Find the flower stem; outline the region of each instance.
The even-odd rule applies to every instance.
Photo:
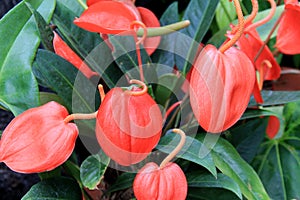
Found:
[[[254,63],[256,61],[262,52],[264,48],[270,40],[272,35],[276,29],[280,22],[283,16],[284,12],[282,12],[280,16],[275,23],[267,37],[263,44],[257,53],[254,59]]]
[[[147,93],[148,89],[145,83],[139,80],[133,79],[134,80],[130,80],[130,84],[137,84],[141,86],[142,88],[142,90],[140,91],[132,91],[130,90],[124,91],[130,95],[135,96],[139,96],[144,94]]]
[[[67,116],[64,120],[65,123],[69,123],[71,121],[81,119],[79,120],[92,119],[96,118],[98,111],[97,111],[93,113],[84,114],[86,113],[78,113],[72,114]]]
[[[81,0],[77,0],[80,5],[85,9],[87,9],[88,8],[86,4]]]
[[[161,169],[165,167],[173,158],[177,155],[184,145],[186,140],[186,134],[180,129],[173,129],[172,132],[173,132],[180,135],[181,137],[181,139],[179,143],[175,149],[161,162],[160,167]]]
[[[182,21],[168,25],[160,27],[152,28],[147,28],[147,37],[151,37],[160,36],[172,33],[182,29],[185,28],[190,25],[190,21],[189,20],[185,20],[183,21]],[[140,29],[137,31],[137,35],[140,37],[144,35],[144,29]]]
[[[175,103],[169,107],[165,114],[163,122],[164,121],[165,121],[174,109],[182,103],[182,101],[179,101]]]
[[[244,20],[243,15],[239,1],[240,0],[234,0],[234,3],[238,17],[238,28],[237,32],[231,40],[230,40],[219,48],[219,50],[222,54],[223,53],[235,44],[236,41],[240,38],[243,33],[244,29]]]
[[[135,21],[130,24],[130,29],[134,29],[135,26],[141,26],[143,29],[143,33],[144,33],[141,39],[139,39],[136,43],[136,49],[138,62],[138,66],[140,71],[140,78],[143,83],[144,81],[144,76],[142,62],[140,48],[139,44],[140,44],[146,39],[147,35],[147,28],[145,24],[139,21]]]
[[[248,26],[245,30],[246,31],[250,31],[248,30],[255,29],[257,27],[262,25],[269,21],[274,15],[276,11],[276,4],[274,0],[268,0],[271,6],[271,9],[269,14],[263,19],[255,23]]]

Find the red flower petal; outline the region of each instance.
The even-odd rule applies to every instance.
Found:
[[[237,122],[247,107],[254,86],[255,78],[255,72],[252,64],[248,57],[241,51],[233,47],[222,53],[212,45],[207,45],[200,54],[197,59],[192,72],[190,84],[190,100],[193,111],[200,125],[207,131],[213,133],[218,133],[227,129]]]
[[[0,160],[13,170],[17,172],[28,173],[35,173],[52,170],[66,161],[71,154],[74,148],[76,139],[78,135],[78,131],[77,126],[73,123],[65,123],[63,119],[68,115],[68,111],[62,106],[55,102],[51,102],[39,107],[29,109],[12,120],[10,124],[6,128],[3,133],[1,140],[0,153]]]
[[[277,134],[279,130],[280,126],[280,120],[275,116],[270,116],[269,119],[269,121],[267,126],[266,133],[270,139],[273,139]]]
[[[264,43],[260,38],[256,30],[252,28],[252,30],[245,32],[240,38],[236,44],[249,58],[253,63],[255,61],[254,60],[261,47],[265,44]],[[255,62],[255,66],[256,70],[260,70],[260,68],[262,64],[265,60],[267,60],[271,63],[272,67],[270,69],[266,66],[264,66],[264,80],[275,80],[279,78],[280,76],[281,71],[280,67],[274,57],[268,46],[264,46],[263,50]],[[229,34],[229,38],[233,37]]]
[[[115,1],[101,1],[92,5],[86,9],[80,17],[74,20],[74,23],[78,26],[89,31],[94,32],[109,34],[117,34],[130,29],[130,24],[134,21],[140,21],[138,12],[134,12],[134,8],[126,3]]]
[[[96,127],[96,135],[99,143],[104,152],[115,161],[120,164],[126,166],[139,162],[147,156],[157,144],[160,138],[162,126],[162,116],[158,106],[148,93],[138,96],[133,96],[119,88],[114,88],[106,95],[98,111]]]
[[[146,26],[147,27],[160,27],[160,23],[156,16],[155,16],[153,12],[146,8],[141,7],[137,7],[138,10],[141,16],[142,21]],[[156,37],[152,37],[146,38],[146,39],[143,43],[144,47],[149,55],[150,55],[156,50],[159,45],[161,38],[162,37],[158,36]]]
[[[294,4],[290,3],[285,5],[285,10],[282,18],[280,22],[278,30],[276,39],[276,43],[275,45],[281,53],[293,55],[296,54],[300,54],[300,31],[299,27],[300,15],[300,5],[298,4]]]
[[[68,61],[72,64],[79,70],[88,78],[90,78],[93,76],[98,76],[98,73],[95,72],[90,69],[81,59],[64,41],[60,38],[58,34],[54,32],[53,46],[56,54],[62,57]]]
[[[152,163],[148,163],[139,171],[134,180],[133,187],[134,193],[137,199],[142,200],[150,199],[179,200],[185,200],[187,195],[187,181],[185,175],[181,169],[177,164],[173,163],[169,163],[164,167],[162,169],[158,167],[156,163],[150,162]]]

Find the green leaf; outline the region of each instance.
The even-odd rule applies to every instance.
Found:
[[[170,98],[172,94],[178,94],[178,92],[180,89],[180,87],[184,80],[180,78],[178,78],[178,76],[174,74],[168,73],[169,74],[162,75],[158,80],[157,86],[155,91],[155,95],[157,103],[161,105],[165,105],[165,104]]]
[[[300,91],[276,91],[263,90],[261,93],[264,100],[264,103],[260,105],[265,106],[278,105],[285,104],[290,102],[299,101],[300,99]],[[255,98],[251,98],[250,101],[249,106],[257,106],[257,104],[254,99]]]
[[[253,164],[257,170],[258,173],[267,191],[272,199],[280,199],[284,200],[295,199],[299,199],[300,197],[299,185],[300,183],[300,139],[296,137],[292,138],[288,138],[277,140],[273,140],[269,142],[262,146],[260,150],[261,154],[257,156]]]
[[[268,122],[268,118],[258,118],[256,119],[250,120],[237,127],[230,130],[230,136],[226,136],[230,138],[231,145],[232,143],[243,159],[247,161],[249,163],[251,163],[258,151],[258,149],[260,145],[263,141],[266,135],[266,129]]]
[[[78,185],[74,180],[68,178],[64,178],[62,177],[60,178],[53,178],[44,180],[34,185],[26,194],[22,199],[23,200],[49,200],[53,199],[68,200],[81,200],[82,198],[80,189]]]
[[[210,151],[211,149],[211,154],[218,169],[224,174],[228,176],[238,184],[241,190],[243,195],[248,199],[255,199],[259,200],[264,199],[270,199],[264,188],[263,184],[262,184],[260,179],[257,174],[254,170],[247,162],[242,159],[234,147],[230,143],[216,135],[217,136],[211,136],[211,141],[207,140],[205,141],[205,145],[209,146]],[[203,141],[203,136],[199,136],[200,140]]]
[[[161,41],[159,46],[152,56],[151,57],[154,63],[157,63],[163,66],[157,68],[158,74],[162,74],[167,70],[168,72],[172,72],[172,70],[175,65],[175,54],[174,56],[175,49],[175,42],[177,35],[176,31],[175,33],[168,34],[161,37]],[[178,2],[173,2],[165,11],[160,19],[160,23],[162,27],[163,26],[174,23],[179,21],[178,4]]]
[[[210,154],[204,154],[209,151],[208,150],[201,142],[187,135],[185,144],[181,150],[177,155],[177,157],[193,162],[202,166],[208,170],[209,172],[215,176],[217,176],[215,165],[212,158]],[[171,153],[178,144],[180,140],[180,136],[176,134],[172,133],[169,133],[164,136],[161,139],[159,143],[156,147],[159,150],[165,153]]]
[[[84,186],[92,190],[96,189],[98,184],[100,183],[104,176],[104,174],[107,168],[111,158],[107,157],[103,152],[100,156],[99,154],[89,156],[89,157],[84,160],[80,167],[80,178]]]
[[[42,44],[44,48],[50,51],[53,51],[54,53],[53,43],[52,45],[53,41],[54,35],[52,30],[50,26],[47,23],[41,15],[40,13],[35,10],[31,8],[30,4],[28,4],[31,11],[35,19],[38,29]]]
[[[63,104],[63,101],[57,94],[48,92],[40,92],[40,101],[42,105],[47,103],[51,101],[54,101],[58,103]]]
[[[232,192],[231,191],[219,188],[193,188],[193,187],[188,189],[188,195],[187,200],[227,200],[239,200],[240,198],[238,197]]]
[[[28,3],[42,15],[48,23],[50,19],[55,6],[55,1],[51,0],[28,0],[20,3],[4,16],[0,21],[0,47],[1,51],[0,58],[0,105],[13,112],[14,115],[17,115],[28,109],[39,105],[38,92],[38,86],[33,74],[32,75],[31,67],[35,54],[40,42],[36,25],[28,4]]]
[[[70,10],[71,10],[78,16],[80,16],[83,11],[84,11],[84,7],[78,2],[78,0],[71,1],[61,0],[57,0],[58,3],[62,5],[63,5]]]
[[[134,41],[134,37],[130,36],[123,36],[116,35],[114,36],[110,36],[109,39],[111,43],[114,47],[112,54],[115,60],[115,61],[124,74],[128,75],[131,79],[140,79],[140,72],[139,68],[138,57],[136,49],[136,41]],[[152,82],[156,83],[157,78],[156,75],[155,69],[150,58],[144,48],[140,48],[140,51],[141,61],[143,65],[143,74],[145,78],[145,81],[150,83]]]
[[[295,136],[300,137],[299,129],[300,127],[300,101],[296,101],[298,102],[289,103],[284,106],[284,108],[283,113],[286,124],[285,125],[285,135],[290,136]]]
[[[220,2],[216,10],[216,21],[218,25],[219,29],[222,29],[229,26],[231,21],[233,21],[236,17],[237,16],[236,13],[234,3],[227,0],[220,0]]]
[[[188,186],[194,188],[222,188],[228,190],[229,190],[234,193],[241,199],[242,199],[242,194],[239,187],[236,182],[232,180],[232,179],[225,175],[220,173],[217,174],[217,178],[213,176],[210,174],[199,173],[198,171],[194,172],[193,172],[186,174],[186,177],[188,182]]]
[[[135,173],[124,173],[119,176],[118,177],[115,183],[109,187],[107,191],[105,192],[110,193],[126,189],[132,187],[133,182],[136,175]]]
[[[85,112],[86,113],[93,112],[96,110],[92,107],[95,106],[95,102],[93,103],[97,97],[95,97],[96,86],[95,86],[88,80],[71,64],[59,56],[49,51],[43,50],[39,50],[36,55],[36,59],[33,65],[33,69],[35,76],[50,88],[57,93],[62,100],[63,100],[64,104],[69,110]],[[81,86],[74,85],[75,81],[83,85]]]
[[[188,36],[188,38],[180,40],[176,40],[176,48],[179,48],[181,52],[184,52],[183,57],[184,59],[177,57],[176,64],[179,69],[183,71],[183,74],[186,74],[189,70],[191,66],[191,62],[193,62],[194,57],[196,53],[199,46],[196,44],[201,42],[209,28],[214,16],[215,11],[220,0],[212,0],[208,1],[198,0],[192,0],[186,9],[184,14],[183,19],[190,20],[191,24],[186,28],[182,30],[182,33]]]

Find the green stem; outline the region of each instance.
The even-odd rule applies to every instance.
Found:
[[[152,37],[164,35],[172,33],[181,29],[185,28],[190,25],[190,21],[189,20],[185,20],[183,21],[182,21],[168,25],[162,27],[152,28],[147,28],[147,37]],[[141,37],[144,35],[144,31],[143,29],[139,29],[137,32],[137,34],[140,38]]]
[[[77,0],[80,5],[85,9],[89,8],[87,7],[86,3],[85,3],[81,0]]]

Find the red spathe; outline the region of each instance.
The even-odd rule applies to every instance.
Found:
[[[300,17],[300,6],[298,2],[297,1],[293,1],[289,0],[291,1],[285,1],[285,9],[281,20],[279,26],[277,34],[275,47],[281,52],[285,54],[289,54],[292,55],[296,54],[300,54],[300,31],[299,27]]]
[[[50,102],[42,106],[36,108],[32,108],[26,111],[15,118],[14,118],[4,131],[1,139],[0,154],[0,161],[4,162],[8,167],[17,172],[26,173],[35,173],[49,171],[64,163],[70,156],[74,148],[76,139],[78,135],[78,131],[77,126],[73,123],[65,123],[64,120],[67,115],[68,117],[68,112],[65,107],[55,102]]]
[[[233,47],[229,48],[225,53],[221,53],[217,48],[212,45],[206,45],[196,60],[191,76],[190,85],[190,101],[193,112],[201,127],[207,131],[213,133],[219,133],[229,128],[237,122],[246,109],[255,83],[255,71],[252,63],[246,55],[241,51]]]
[[[137,96],[133,96],[120,88],[113,88],[105,97],[98,111],[96,126],[96,135],[99,143],[104,152],[111,158],[118,163],[125,166],[137,163],[146,158],[147,156],[157,144],[161,136],[162,122],[162,117],[161,112],[158,106],[148,93]]]
[[[133,183],[133,187],[134,193],[137,199],[138,200],[181,200],[185,200],[187,195],[187,181],[185,175],[181,169],[177,164],[173,163],[168,163],[165,167],[161,168],[155,163],[151,162],[146,164],[138,173],[135,178]]]

